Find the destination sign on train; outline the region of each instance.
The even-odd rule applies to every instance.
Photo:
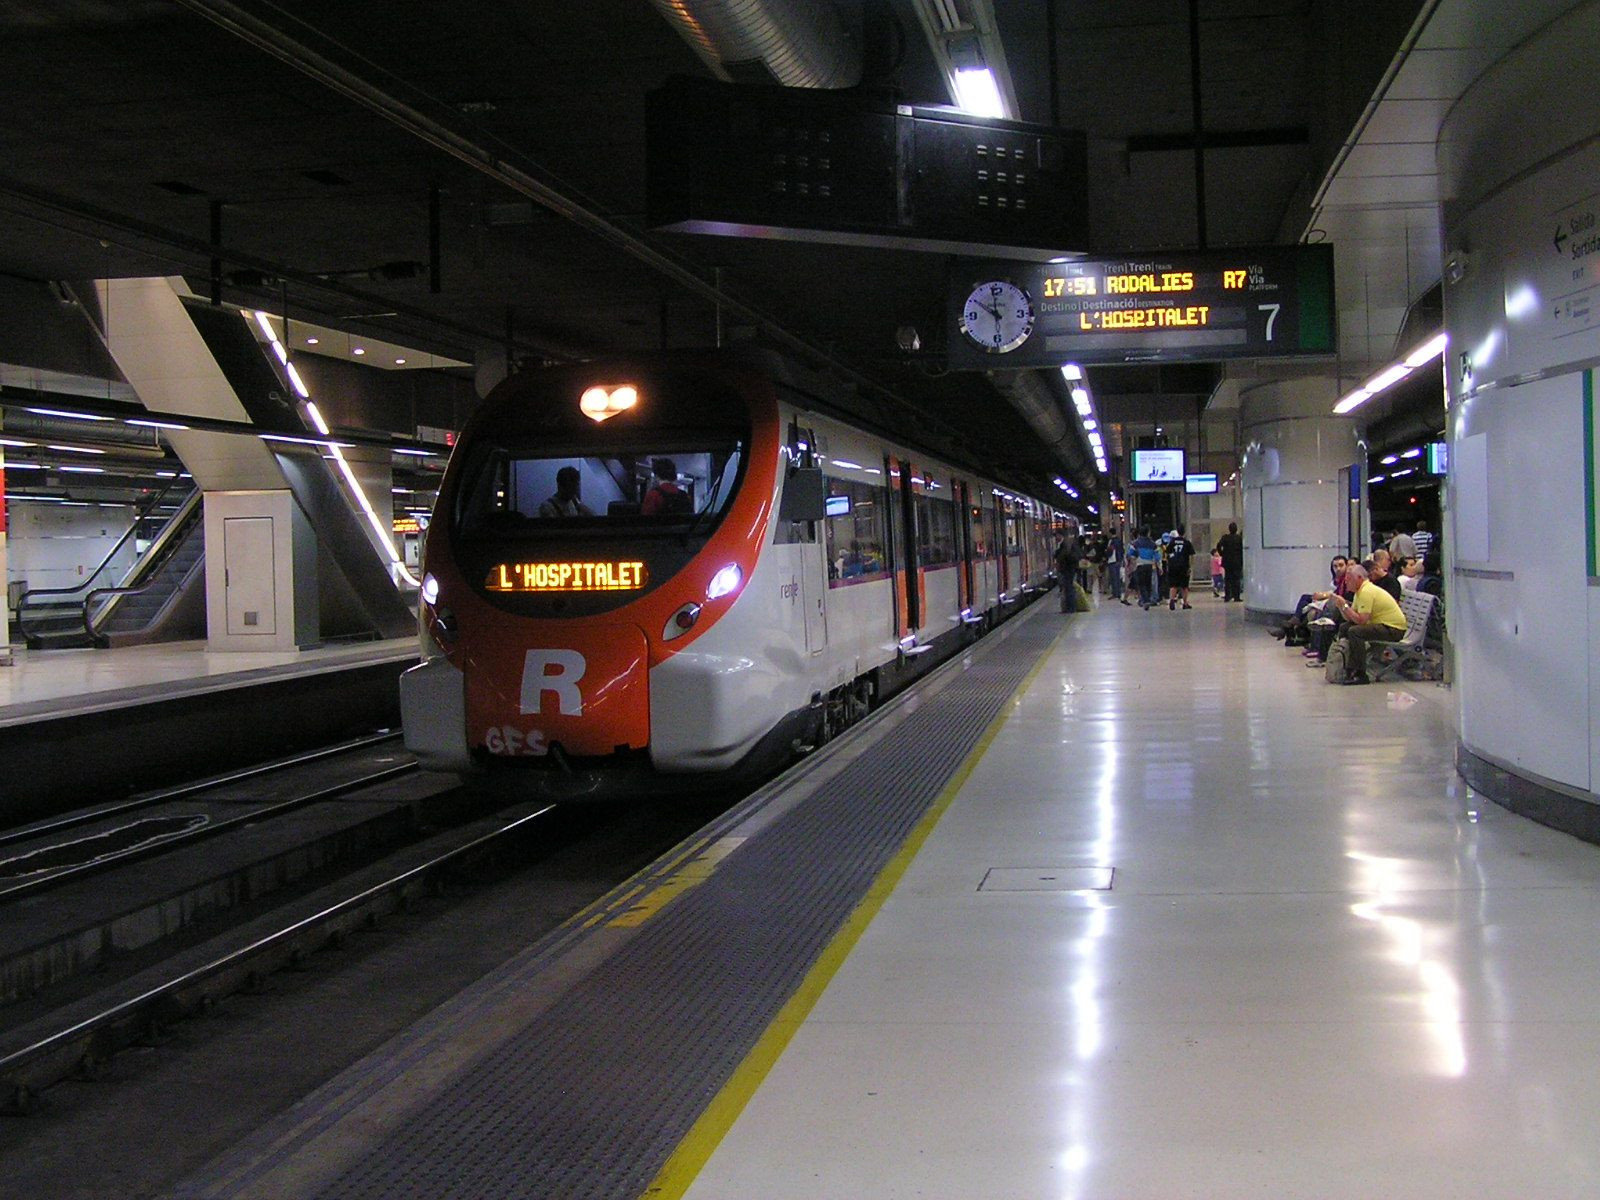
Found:
[[[557,561],[553,562],[513,562],[499,564],[492,568],[485,584],[487,591],[507,593],[616,591],[637,590],[645,586],[649,574],[643,561]]]
[[[1138,252],[1112,258],[1047,263],[995,260],[962,260],[953,267],[948,302],[947,357],[951,368],[991,370],[1083,364],[1326,356],[1335,348],[1332,246],[1321,244],[1200,251]]]

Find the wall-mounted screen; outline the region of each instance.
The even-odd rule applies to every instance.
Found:
[[[825,501],[825,512],[827,517],[838,517],[848,515],[852,510],[852,503],[850,495],[829,495]]]
[[[1219,489],[1217,474],[1207,473],[1185,475],[1185,491],[1189,494],[1205,494],[1216,493]]]
[[[1444,475],[1448,473],[1448,444],[1443,442],[1435,442],[1427,444],[1426,451],[1427,470],[1431,475]]]
[[[1167,449],[1134,449],[1131,455],[1132,482],[1136,484],[1180,484],[1184,482],[1186,473],[1185,451],[1181,448]]]

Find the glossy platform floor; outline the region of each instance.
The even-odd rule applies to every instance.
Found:
[[[155,695],[182,695],[261,682],[268,679],[411,657],[418,653],[415,637],[388,641],[330,645],[306,650],[273,652],[211,652],[204,641],[165,643],[116,649],[76,649],[33,651],[15,645],[13,664],[0,667],[0,724],[111,707]]]
[[[1600,850],[1476,800],[1454,774],[1450,692],[1432,684],[1332,688],[1233,606],[1202,597],[1190,613],[1110,606],[1071,621],[895,890],[688,1190],[689,1200],[900,1200],[1240,1200],[1244,1198],[1595,1198],[1600,1179]],[[1057,890],[1093,881],[1070,874],[1083,867],[1114,869],[1110,891]]]

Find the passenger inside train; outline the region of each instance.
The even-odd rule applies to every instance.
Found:
[[[733,490],[731,485],[739,470],[740,450],[738,443],[678,449],[672,457],[623,450],[611,455],[551,456],[518,453],[504,447],[489,447],[479,458],[464,489],[459,524],[464,535],[536,532],[537,524],[561,517],[563,529],[586,518],[601,522],[642,519],[675,520],[721,512]]]

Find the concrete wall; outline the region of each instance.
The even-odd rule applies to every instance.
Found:
[[[1484,72],[1442,126],[1438,147],[1444,203],[1450,466],[1445,543],[1461,743],[1465,749],[1522,777],[1592,802],[1600,785],[1600,665],[1600,580],[1597,576],[1593,364],[1600,359],[1600,144],[1600,91],[1593,86],[1593,64],[1600,59],[1600,3],[1583,3]]]

